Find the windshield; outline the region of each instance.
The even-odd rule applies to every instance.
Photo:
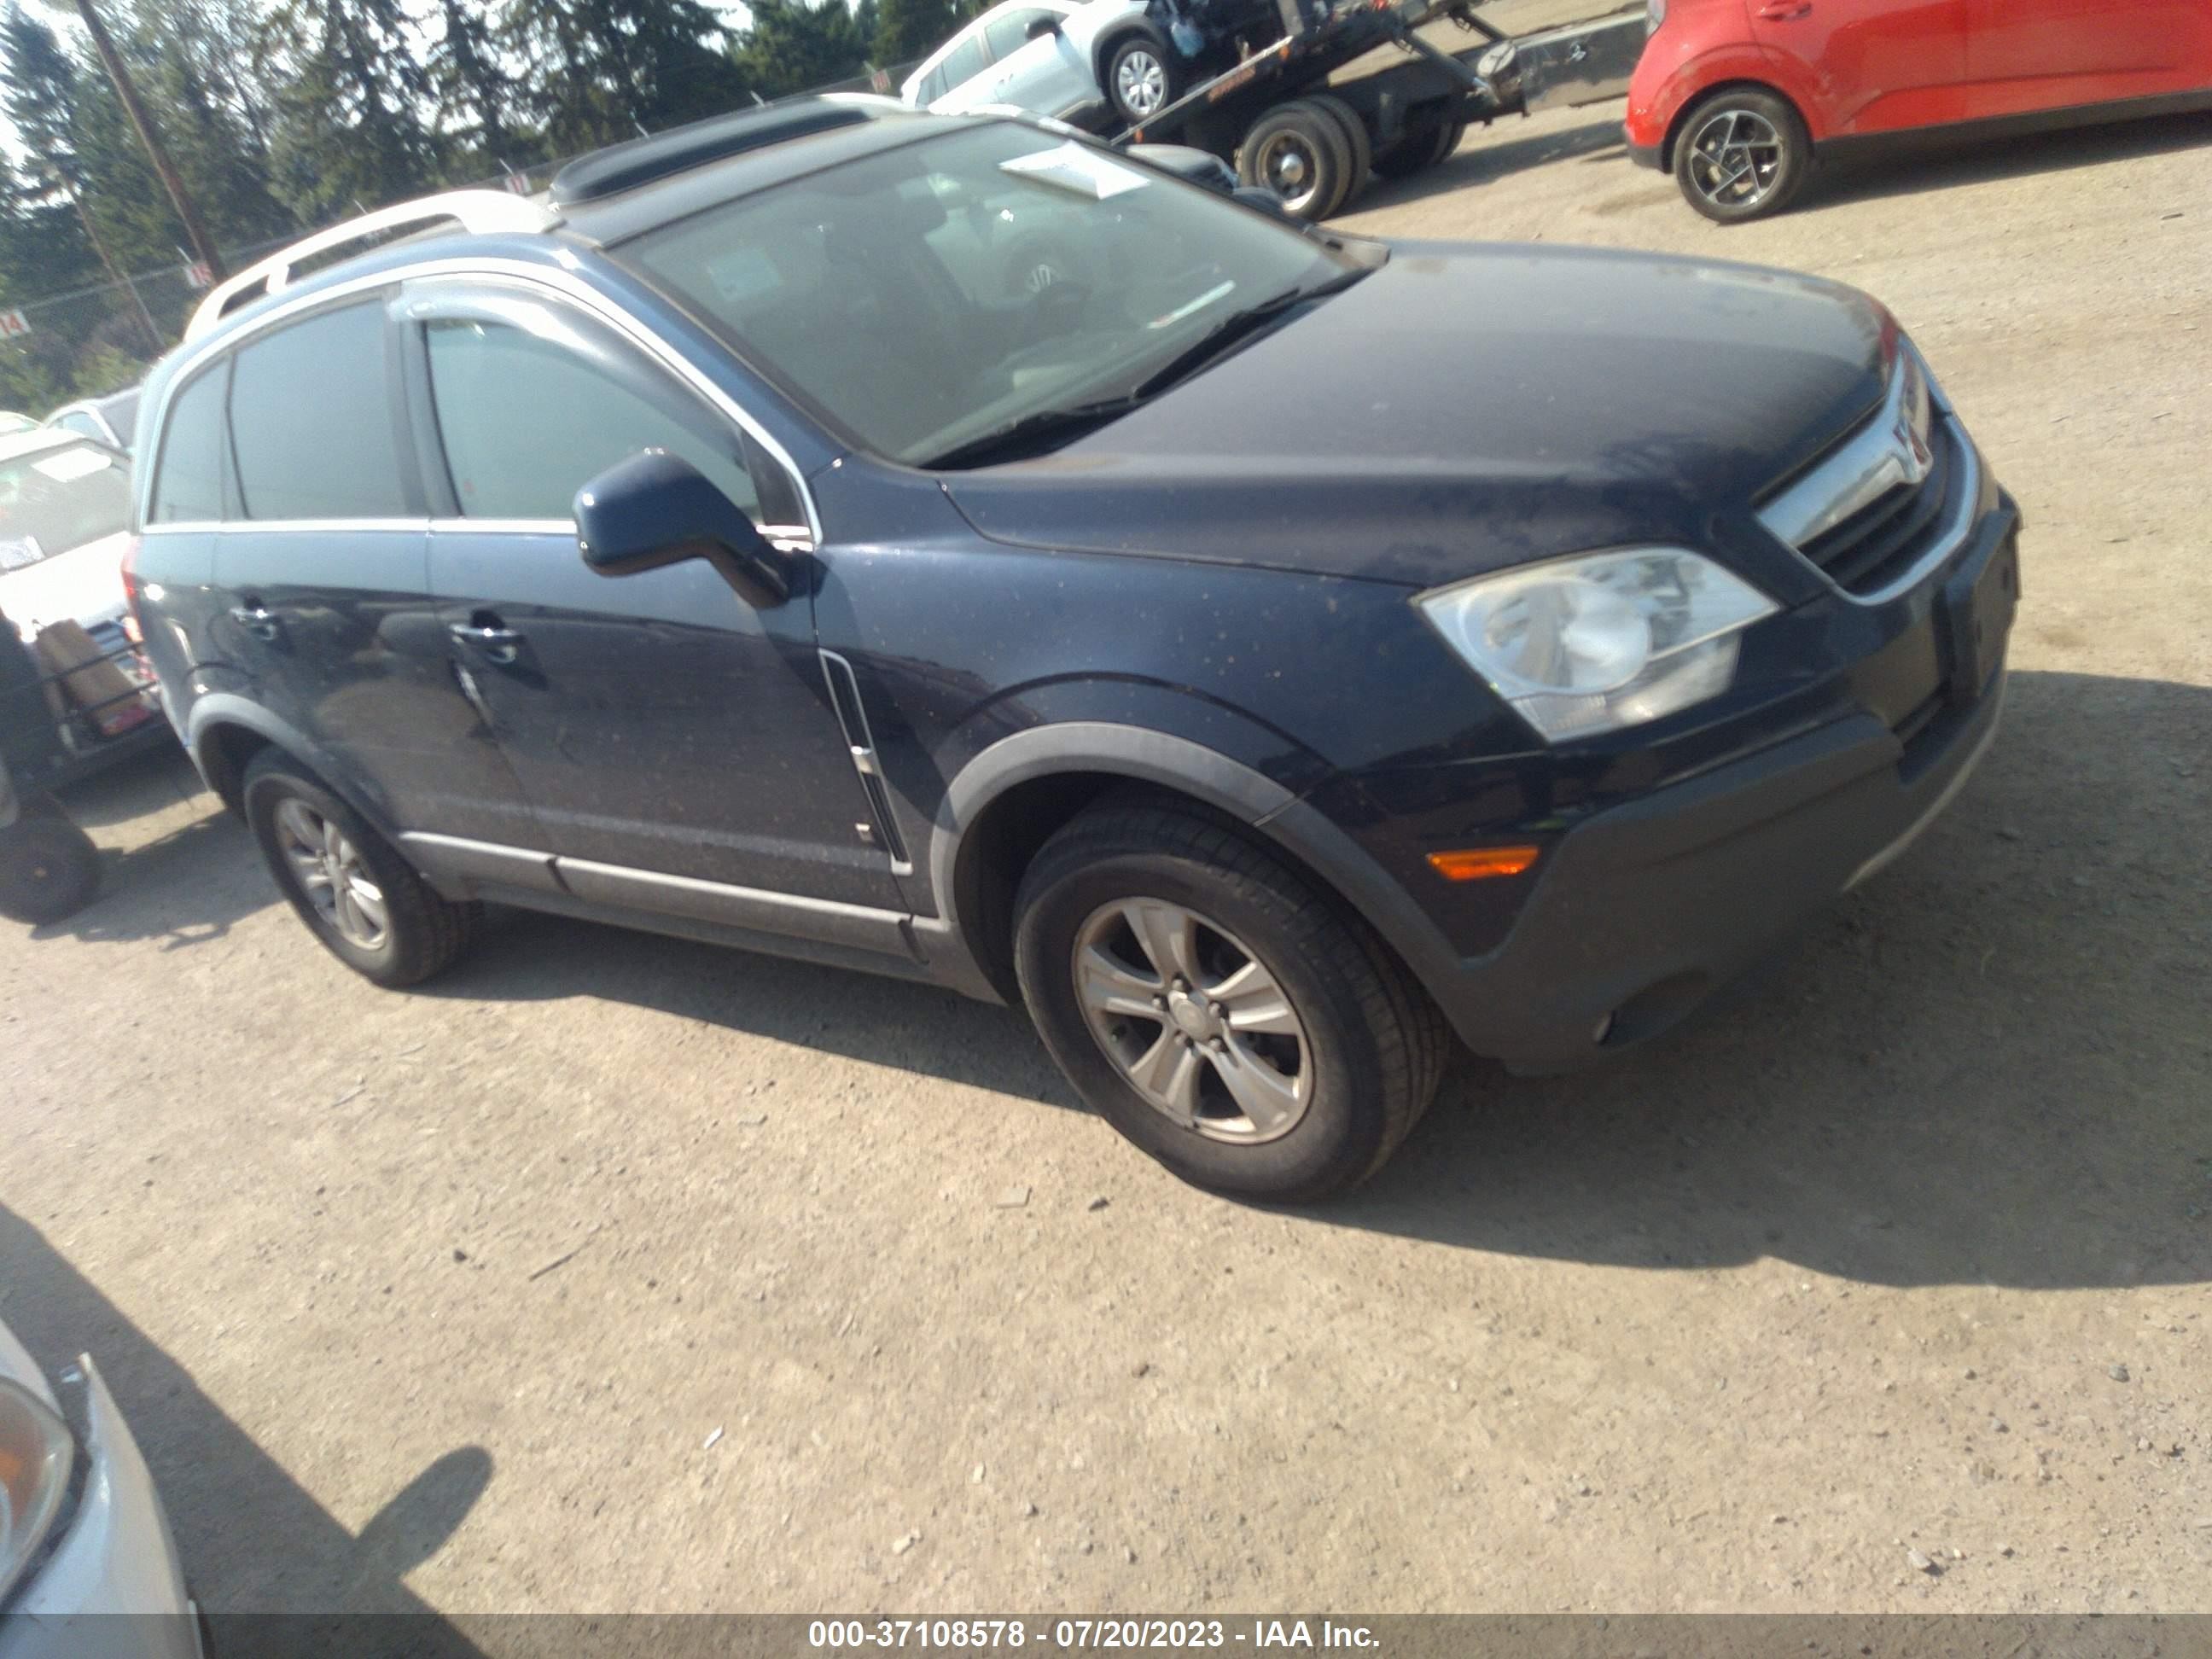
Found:
[[[631,240],[619,252],[719,329],[740,354],[875,453],[923,465],[1024,417],[1127,395],[1238,313],[1337,280],[1353,268],[1292,228],[1095,148],[1007,122],[956,131],[810,175]]]
[[[42,560],[127,529],[131,505],[128,464],[103,447],[82,441],[0,461],[0,574]]]

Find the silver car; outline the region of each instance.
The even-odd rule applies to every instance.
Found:
[[[81,1357],[51,1384],[12,1334],[0,1325],[0,1659],[198,1659],[202,1653],[197,1611],[187,1596],[174,1543],[144,1460],[90,1358]]]

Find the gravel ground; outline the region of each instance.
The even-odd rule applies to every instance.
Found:
[[[1615,105],[1478,131],[1443,169],[1369,194],[1346,222],[1372,233],[1656,246],[1811,269],[1871,288],[1912,328],[2029,520],[2008,724],[1972,787],[1910,856],[1691,1028],[1595,1074],[1532,1083],[1466,1059],[1395,1166],[1350,1201],[1312,1214],[1242,1209],[1177,1186],[1076,1107],[1018,1015],[900,984],[519,915],[448,979],[410,996],[376,992],[313,947],[258,871],[247,837],[174,765],[109,779],[75,800],[111,861],[106,897],[57,929],[0,928],[0,1316],[49,1362],[88,1347],[109,1375],[162,1483],[191,1580],[213,1608],[1102,1610],[2184,1610],[2212,1608],[2212,627],[2204,522],[2212,125],[2180,120],[2003,145],[1829,178],[1783,220],[1717,232],[1620,155]]]

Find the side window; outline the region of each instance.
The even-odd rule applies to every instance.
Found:
[[[1024,8],[997,14],[986,21],[985,31],[994,60],[1003,61],[1027,44],[1027,32],[1030,26],[1040,20],[1057,21],[1057,14],[1043,9]]]
[[[980,31],[972,31],[959,40],[936,72],[942,79],[944,91],[954,90],[984,70],[987,65],[982,34]]]
[[[662,396],[659,375],[626,360],[596,361],[573,343],[550,340],[504,322],[444,318],[426,326],[429,374],[441,437],[456,497],[465,517],[568,521],[577,491],[599,472],[646,448],[662,447],[689,461],[757,520],[762,516],[758,493],[739,452],[738,434],[672,386]]]
[[[222,430],[226,398],[231,373],[228,359],[201,373],[171,398],[162,434],[149,520],[154,523],[215,522],[225,517],[222,477]]]
[[[245,516],[251,520],[393,519],[410,516],[394,431],[386,364],[384,304],[379,300],[325,313],[252,340],[236,352],[229,410],[234,456]]]

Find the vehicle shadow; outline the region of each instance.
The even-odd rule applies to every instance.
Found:
[[[0,1206],[0,1316],[50,1377],[88,1352],[113,1395],[152,1474],[175,1537],[189,1589],[210,1615],[219,1651],[264,1656],[406,1652],[443,1659],[470,1659],[481,1650],[405,1587],[404,1576],[440,1552],[490,1481],[493,1461],[481,1446],[459,1447],[433,1461],[356,1534],[322,1507],[202,1390],[191,1374],[127,1318],[25,1218]]]
[[[99,774],[67,791],[62,801],[73,820],[100,841],[101,884],[93,902],[66,919],[34,930],[35,939],[70,938],[91,944],[155,940],[164,952],[204,944],[223,937],[234,923],[279,900],[277,890],[261,866],[249,831],[206,790],[181,752]],[[126,827],[152,835],[119,846],[100,832]]]
[[[1829,157],[1815,168],[1793,211],[1972,186],[2024,175],[2051,173],[2203,147],[2212,141],[2212,119],[2199,112],[2008,136],[1969,137],[1955,131],[1932,131],[1903,137],[1867,151]]]
[[[1620,160],[1626,143],[1618,113],[1610,118],[1510,139],[1494,139],[1482,129],[1471,129],[1468,140],[1447,161],[1399,180],[1374,175],[1350,209],[1354,213],[1414,203],[1428,197],[1488,184],[1510,175],[1559,162],[1577,160]]]
[[[1778,1255],[1813,1270],[1892,1285],[1978,1282],[2045,1288],[2212,1280],[2212,846],[2185,828],[2212,817],[2211,690],[2166,683],[2031,672],[2013,675],[2005,729],[1967,791],[1907,858],[1815,923],[1807,937],[1673,1035],[1597,1070],[1556,1079],[1519,1079],[1462,1055],[1428,1118],[1381,1177],[1311,1218],[1488,1251],[1660,1267],[1711,1267]],[[1052,1105],[1080,1109],[1019,1014],[923,987],[544,917],[514,915],[429,994],[499,1000],[604,997]]]

